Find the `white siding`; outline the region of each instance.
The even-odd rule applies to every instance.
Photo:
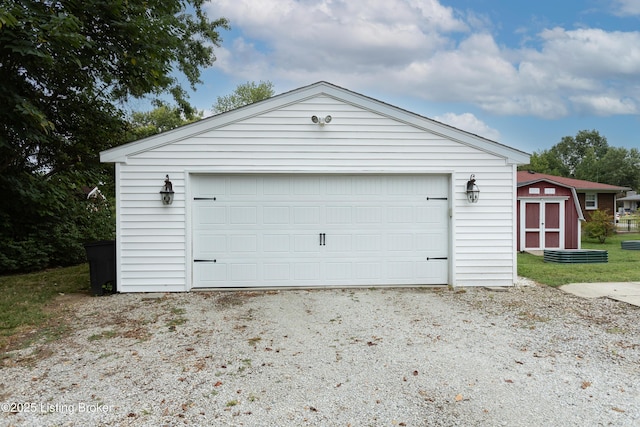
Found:
[[[206,132],[131,155],[117,169],[119,186],[118,209],[119,289],[125,292],[166,290],[170,291],[187,290],[191,287],[188,189],[190,173],[427,173],[452,174],[452,212],[452,285],[513,285],[516,265],[513,240],[515,223],[514,168],[504,158],[469,145],[430,132],[392,117],[361,108],[325,95],[321,95],[235,122],[228,123]],[[175,193],[174,203],[168,207],[161,204],[159,193],[166,174],[170,175]],[[481,193],[477,205],[466,202],[465,187],[470,174],[475,174]],[[324,117],[329,113],[334,121],[324,126],[311,123],[310,116],[315,115]]]

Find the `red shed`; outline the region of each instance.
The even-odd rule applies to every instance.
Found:
[[[518,211],[518,227],[517,246],[519,251],[546,249],[579,249],[581,245],[581,222],[587,220],[590,215],[584,214],[592,210],[599,209],[607,211],[613,216],[616,204],[616,194],[628,188],[526,171],[519,171],[517,189]]]

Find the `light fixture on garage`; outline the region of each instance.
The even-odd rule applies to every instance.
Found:
[[[326,124],[329,124],[332,120],[332,119],[331,115],[328,115],[325,117],[324,118],[313,115],[311,118],[312,122],[316,124],[318,124],[322,126]]]
[[[480,191],[478,187],[475,183],[476,182],[474,173],[470,177],[469,181],[467,182],[466,189],[467,200],[471,203],[477,203],[479,198],[479,195]]]
[[[172,184],[170,180],[169,179],[169,175],[166,175],[166,178],[164,182],[164,185],[160,193],[162,199],[163,205],[168,205],[172,204],[174,196],[174,192],[172,188]]]

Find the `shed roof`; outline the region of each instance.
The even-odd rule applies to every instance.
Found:
[[[557,183],[563,186],[576,188],[576,190],[605,192],[616,193],[629,190],[631,189],[627,187],[623,187],[576,179],[557,176],[530,171],[518,171],[517,177],[518,185],[519,187],[543,180]]]
[[[220,114],[156,135],[106,150],[100,153],[102,162],[126,162],[129,156],[144,152],[194,136],[273,110],[318,96],[328,96],[341,101],[399,121],[423,130],[500,157],[512,164],[525,164],[529,162],[529,154],[502,144],[391,105],[332,84],[324,81],[316,83],[275,96],[271,98]]]

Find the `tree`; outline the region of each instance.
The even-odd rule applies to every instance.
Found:
[[[637,148],[628,149],[621,147],[611,147],[600,161],[599,174],[601,182],[608,183],[614,185],[629,187],[636,189],[640,188],[640,152]]]
[[[548,150],[542,150],[544,151],[535,152],[531,155],[529,165],[519,166],[519,170],[528,170],[559,176],[566,176],[567,172],[566,167],[562,164],[561,160],[554,155]]]
[[[629,149],[609,146],[607,139],[594,130],[590,131],[583,130],[577,133],[576,137],[566,136],[557,144],[550,149],[532,153],[530,164],[519,167],[520,170],[531,170],[542,173],[610,184],[620,186],[635,188],[640,188],[640,152],[637,148]]]
[[[156,98],[170,93],[184,117],[193,117],[194,111],[180,82],[182,75],[193,89],[200,80],[200,68],[211,65],[215,59],[212,49],[220,43],[219,28],[229,28],[226,19],[209,20],[203,10],[204,0],[139,0],[117,1],[89,0],[4,0],[0,6],[0,170],[0,185],[10,203],[2,203],[0,209],[0,272],[38,268],[53,263],[73,263],[83,259],[78,253],[81,238],[91,237],[94,224],[80,217],[86,212],[81,198],[76,197],[78,189],[85,185],[111,181],[111,168],[100,164],[98,154],[102,150],[126,142],[128,135],[123,105],[132,98]]]
[[[575,177],[576,170],[589,151],[592,150],[593,158],[597,161],[601,159],[606,153],[609,147],[607,139],[599,134],[596,130],[589,131],[582,130],[577,133],[575,137],[568,136],[563,137],[560,142],[551,148],[550,153],[560,160],[561,164],[565,167],[569,177]]]
[[[94,133],[98,125],[113,129],[121,125],[124,118],[117,106],[130,99],[170,93],[182,111],[189,116],[194,112],[175,72],[182,73],[193,88],[200,82],[200,67],[210,66],[215,59],[212,46],[219,46],[220,38],[216,28],[228,26],[226,20],[209,21],[202,10],[203,0],[132,0],[125,2],[107,2],[100,0],[73,1],[5,0],[0,8],[0,80],[2,84],[0,91],[0,147],[1,153],[0,172],[12,166],[53,171],[72,166],[78,156],[96,159],[96,149],[106,148],[103,143],[87,136]],[[193,7],[194,15],[186,13],[186,6]],[[108,140],[107,145],[113,145],[119,141]]]
[[[133,112],[129,120],[130,131],[131,135],[129,139],[134,140],[145,138],[159,133],[174,129],[178,127],[192,122],[201,119],[203,114],[201,111],[197,112],[189,119],[184,116],[177,107],[172,107],[165,105],[161,105],[156,108],[148,112]]]
[[[272,97],[274,94],[273,84],[268,81],[261,81],[260,83],[250,82],[238,85],[232,94],[217,98],[217,102],[212,107],[216,113],[222,113]]]

